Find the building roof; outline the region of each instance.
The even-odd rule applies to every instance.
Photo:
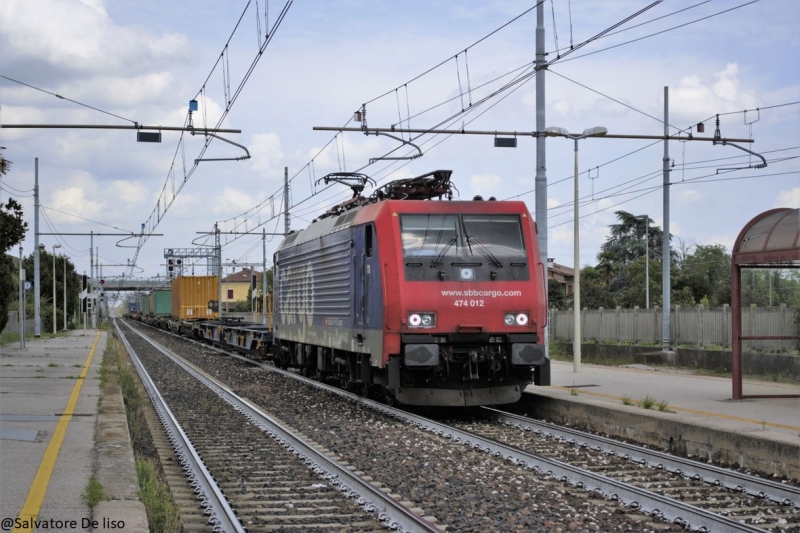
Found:
[[[761,213],[747,223],[740,233],[733,247],[733,259],[735,264],[759,264],[783,262],[793,262],[795,267],[800,261],[800,209],[778,208]]]
[[[243,268],[242,270],[233,273],[227,276],[222,279],[223,282],[236,283],[251,283],[252,274],[255,273],[258,283],[260,283],[262,278],[262,274],[258,271],[254,271],[249,268]]]
[[[548,261],[548,270],[554,273],[561,274],[565,276],[574,276],[574,269],[554,262],[552,261]]]

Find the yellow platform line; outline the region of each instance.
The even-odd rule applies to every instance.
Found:
[[[668,410],[683,412],[705,416],[713,417],[771,427],[790,430],[800,432],[800,427],[774,423],[722,414],[687,408],[683,408],[670,405]],[[579,394],[583,394],[615,400],[622,401],[622,397],[595,392],[587,391],[581,389]],[[574,387],[558,386],[552,388],[559,388],[564,390],[571,391]]]
[[[85,363],[73,389],[64,412],[60,418],[51,440],[45,452],[22,509],[15,523],[25,527],[15,527],[13,532],[33,532],[33,522],[38,518],[46,493],[67,428],[75,409],[80,393],[102,332],[98,332]]]

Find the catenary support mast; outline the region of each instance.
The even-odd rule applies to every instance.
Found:
[[[545,290],[547,290],[548,242],[547,199],[546,152],[546,137],[541,133],[536,139],[536,165],[535,188],[535,216],[538,232],[538,240],[540,252],[540,260],[545,267]],[[544,132],[546,126],[545,121],[545,40],[544,17],[544,2],[540,2],[537,7],[536,48],[536,66],[538,70],[536,74],[536,132]],[[545,354],[548,355],[548,328],[545,327],[544,332]]]

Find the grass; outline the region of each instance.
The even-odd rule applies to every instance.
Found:
[[[548,345],[548,353],[549,357],[553,360],[564,361],[572,361],[572,357],[571,354],[568,354],[566,348],[566,342],[561,340],[551,340]]]
[[[674,412],[669,409],[669,405],[667,401],[665,400],[659,400],[661,401],[657,401],[655,405],[658,410],[662,412]]]
[[[139,480],[140,489],[138,493],[141,500],[145,507],[150,531],[167,532],[176,532],[181,530],[180,510],[173,500],[166,484],[159,479],[157,468],[152,460],[139,458],[136,462],[137,476]]]
[[[0,334],[0,346],[19,342],[19,333],[15,332],[10,333],[4,333]],[[58,337],[62,337],[68,334],[64,332],[60,332],[56,334],[42,332],[40,338],[44,339],[48,339]],[[25,339],[32,341],[34,340],[34,336],[33,332],[26,332]]]
[[[625,405],[630,405],[628,406],[635,405],[635,403],[629,396],[625,395],[623,395],[622,398],[622,403]]]
[[[81,495],[82,499],[87,506],[92,507],[96,506],[101,501],[110,499],[107,495],[104,488],[94,475],[92,475],[86,488]]]
[[[215,402],[209,398],[205,397],[200,399],[200,405],[202,410],[206,415],[210,415],[212,416],[217,415],[220,411],[219,405]]]
[[[647,395],[637,403],[641,408],[648,409],[652,409],[657,404],[657,400],[649,395]]]
[[[578,396],[579,393],[577,388],[574,386],[573,386],[570,391],[570,394],[573,396]]]
[[[52,363],[52,362],[48,364],[48,367],[60,367],[61,365],[54,363]]]
[[[101,369],[101,381],[105,380],[109,382],[117,378],[123,397],[131,440],[134,451],[139,489],[139,496],[145,507],[150,531],[167,532],[181,532],[180,511],[163,479],[163,474],[156,460],[157,454],[143,410],[144,400],[137,385],[135,376],[127,369],[124,347],[116,340],[109,340],[108,346]],[[113,366],[114,357],[116,360],[116,373]]]
[[[102,388],[109,382],[111,371],[112,373],[111,366],[115,363],[112,355],[113,351],[113,342],[109,334],[107,337],[106,349],[100,367],[98,371],[100,383],[100,387]]]

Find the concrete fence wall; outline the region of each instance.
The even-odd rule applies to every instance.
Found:
[[[609,341],[619,344],[649,344],[660,345],[662,341],[662,309],[601,309],[594,310],[584,309],[581,313],[581,340]],[[721,308],[705,308],[701,306],[690,308],[673,307],[671,314],[670,345],[682,345],[730,347],[732,340],[730,307],[726,305]],[[779,336],[798,335],[798,329],[794,321],[797,310],[781,305],[780,307],[762,308],[742,308],[743,336]],[[574,318],[573,311],[560,311],[550,310],[550,339],[573,341]],[[799,340],[759,340],[743,342],[743,350],[748,351],[784,352],[795,349],[800,345]]]
[[[1,333],[5,334],[8,333],[19,333],[18,312],[16,311],[9,311],[8,317],[8,321],[5,327]],[[34,331],[34,319],[25,319],[25,331],[26,333]]]

